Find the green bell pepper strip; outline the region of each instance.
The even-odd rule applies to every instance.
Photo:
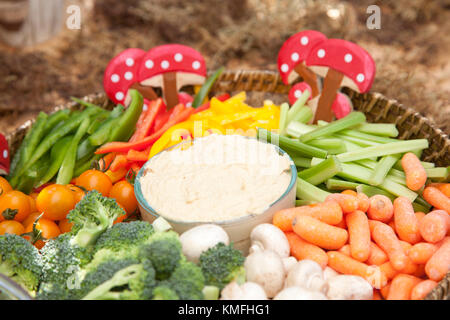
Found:
[[[38,181],[37,186],[43,185],[52,179],[58,172],[64,159],[67,150],[68,150],[72,140],[73,140],[73,136],[66,136],[58,141],[51,149],[51,163],[48,169],[43,177]]]
[[[204,100],[208,95],[212,87],[224,70],[226,68],[222,67],[217,70],[209,77],[207,79],[198,92],[195,97],[193,101],[192,106],[193,108],[197,108],[202,104]]]
[[[131,137],[134,132],[136,128],[136,124],[139,118],[143,108],[143,97],[136,89],[131,89],[129,92],[132,100],[129,107],[128,107],[120,118],[118,118],[118,122],[112,129],[109,141],[127,141]]]
[[[28,194],[37,186],[37,182],[41,177],[47,170],[50,164],[50,155],[47,153],[36,162],[27,170],[25,172],[20,178],[19,183],[17,189],[27,194]]]
[[[68,109],[63,109],[65,110],[60,110],[53,113],[49,115],[45,126],[44,132],[44,136],[45,136],[50,132],[51,132],[53,128],[64,121],[68,119],[70,114],[70,110]]]
[[[64,185],[70,183],[73,176],[76,161],[77,153],[77,148],[79,143],[81,139],[85,134],[90,124],[90,118],[85,118],[79,127],[74,137],[71,142],[69,147],[65,154],[63,161],[60,168],[56,179],[56,183]]]
[[[80,150],[77,157],[79,159],[86,155],[95,151],[95,147],[103,144],[110,141],[111,133],[114,127],[118,124],[119,118],[123,115],[124,111],[124,107],[121,105],[117,105],[109,114],[105,121],[103,121],[97,129],[89,136],[88,141],[83,141],[80,146]]]
[[[45,137],[38,146],[29,160],[22,169],[18,172],[19,176],[26,170],[29,168],[38,160],[49,150],[50,150],[55,143],[59,140],[67,135],[74,130],[79,127],[83,120],[89,117],[97,111],[93,108],[87,108],[86,110],[67,120],[64,123],[58,130],[54,130]]]

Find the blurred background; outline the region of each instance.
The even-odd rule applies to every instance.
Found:
[[[372,89],[415,109],[431,119],[446,132],[450,132],[450,0],[351,0],[345,1],[325,0],[319,1],[303,0],[93,0],[0,0],[0,132],[7,133],[42,110],[49,111],[56,105],[66,102],[72,96],[80,97],[102,90],[103,71],[109,60],[123,49],[135,47],[147,50],[156,45],[175,42],[190,45],[204,54],[210,71],[223,65],[230,69],[263,69],[276,70],[277,53],[283,42],[291,35],[303,29],[316,29],[330,37],[338,37],[358,43],[372,54],[377,66],[377,73]],[[366,27],[368,5],[377,5],[381,10],[381,28],[370,30]],[[76,8],[80,8],[80,29],[76,25]]]

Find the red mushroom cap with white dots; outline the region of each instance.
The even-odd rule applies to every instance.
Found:
[[[306,65],[313,71],[324,78],[329,68],[336,70],[345,75],[342,81],[342,86],[346,86],[355,90],[361,93],[367,92],[371,88],[375,75],[375,62],[368,52],[354,43],[340,39],[330,39],[317,44],[310,52],[306,60]]]
[[[139,71],[139,80],[142,85],[157,87],[162,87],[163,82],[162,78],[162,74],[168,72],[177,72],[177,89],[179,90],[182,86],[191,85],[202,84],[206,77],[206,64],[202,55],[197,51],[190,47],[178,44],[169,44],[155,47],[148,51],[143,58]]]
[[[111,100],[117,104],[120,103],[126,106],[129,104],[131,98],[128,94],[128,90],[134,83],[138,82],[138,72],[142,59],[146,52],[144,50],[136,48],[130,48],[121,52],[110,61],[105,71],[103,82],[105,92]]]
[[[7,141],[4,135],[0,134],[0,174],[9,174],[10,165],[10,161],[9,146]]]
[[[313,98],[311,96],[312,90],[311,86],[305,82],[300,82],[296,84],[290,89],[288,97],[289,97],[289,103],[292,105],[298,100],[303,93],[306,90],[310,92],[310,96],[309,96],[308,100],[310,100]]]
[[[298,76],[294,69],[300,63],[304,63],[311,49],[316,45],[326,40],[326,36],[320,32],[313,30],[304,30],[293,35],[284,42],[278,54],[278,68],[283,82],[286,84],[292,83]]]
[[[336,118],[336,119],[340,119],[346,116],[353,110],[353,106],[351,100],[347,95],[340,92],[338,92],[334,101],[331,108]]]

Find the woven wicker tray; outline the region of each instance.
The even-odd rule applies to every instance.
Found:
[[[372,93],[360,94],[348,88],[343,88],[344,93],[348,94],[352,101],[355,109],[364,112],[369,122],[383,122],[396,123],[400,139],[407,139],[426,138],[430,143],[429,148],[423,152],[422,160],[435,162],[437,166],[450,166],[450,137],[440,129],[435,127],[431,121],[412,109],[401,105],[397,101],[389,99],[378,93]],[[286,101],[290,87],[284,85],[276,72],[268,71],[247,71],[227,71],[223,73],[213,88],[213,93],[220,93],[225,92],[234,93],[246,90],[249,104],[253,106],[260,106],[265,99],[270,99],[277,103]],[[430,300],[450,300],[450,272],[426,298]],[[10,153],[14,154],[33,121],[28,121],[7,136],[10,146]],[[114,106],[102,92],[90,95],[82,99],[109,109]],[[66,108],[76,109],[80,107],[77,103],[71,102],[64,105],[56,107],[54,111]]]

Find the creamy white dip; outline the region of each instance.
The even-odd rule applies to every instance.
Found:
[[[191,222],[209,222],[229,220],[245,216],[261,214],[287,190],[291,180],[290,160],[287,155],[281,156],[274,145],[238,135],[218,135],[214,134],[196,140],[191,146],[164,151],[151,159],[146,165],[143,175],[140,180],[143,196],[151,207],[163,217],[178,221]]]

